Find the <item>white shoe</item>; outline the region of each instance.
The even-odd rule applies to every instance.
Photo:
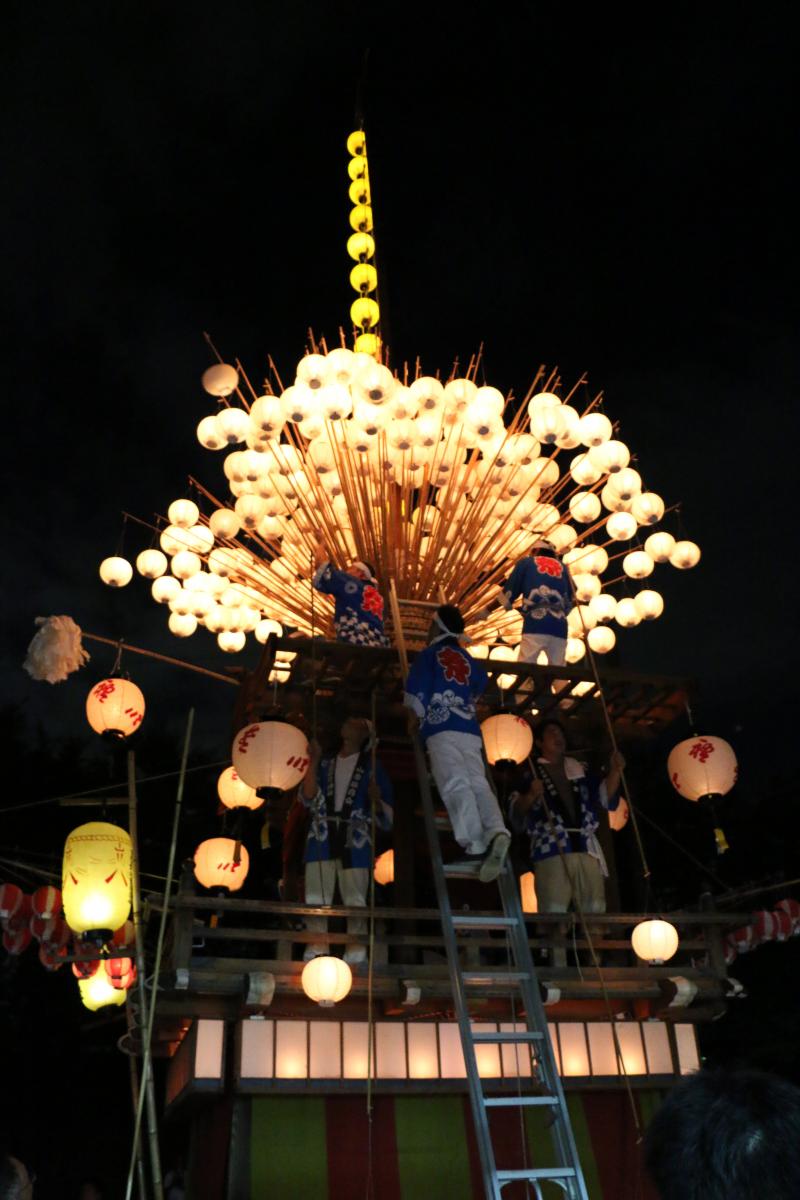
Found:
[[[497,878],[503,869],[510,845],[511,838],[509,833],[503,831],[497,833],[493,838],[479,871],[479,879],[483,882],[490,882]]]

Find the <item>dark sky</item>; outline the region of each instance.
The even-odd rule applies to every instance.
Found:
[[[221,6],[114,5],[11,6],[5,35],[4,196],[7,457],[5,694],[33,718],[71,728],[88,685],[86,674],[58,688],[32,684],[18,670],[36,615],[67,611],[85,628],[220,666],[221,656],[204,632],[187,642],[169,638],[141,579],[114,595],[96,577],[98,561],[116,548],[122,508],[148,519],[181,492],[190,471],[219,488],[221,464],[196,444],[193,427],[211,407],[198,382],[209,357],[200,332],[210,330],[226,358],[239,355],[256,380],[264,374],[267,351],[289,372],[303,350],[306,327],[334,338],[350,304],[345,146],[362,74],[384,304],[394,361],[420,356],[430,372],[485,345],[486,381],[522,392],[540,361],[560,365],[565,381],[585,370],[638,457],[647,486],[682,504],[686,534],[701,543],[704,560],[692,574],[658,570],[667,610],[660,621],[621,636],[621,661],[633,669],[696,676],[701,686],[700,723],[722,733],[781,716],[798,674],[790,558],[794,482],[796,349],[792,74],[795,50],[781,6],[756,14],[733,6],[722,23],[694,14],[685,23],[665,8],[634,21],[520,6],[465,5],[446,18],[439,7],[240,4]],[[163,721],[184,719],[187,677],[141,667],[163,690]],[[214,741],[217,716],[207,707],[199,735]],[[148,540],[134,529],[125,546],[132,557]]]

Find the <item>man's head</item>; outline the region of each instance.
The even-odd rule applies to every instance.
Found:
[[[670,1092],[648,1128],[645,1144],[645,1162],[662,1200],[772,1200],[793,1200],[800,1195],[800,1090],[789,1083],[757,1071],[708,1071],[690,1076]]]
[[[365,582],[375,582],[375,571],[371,564],[363,560],[354,560],[347,569],[347,573]]]
[[[535,738],[540,753],[547,761],[556,763],[561,762],[566,752],[567,744],[566,731],[560,721],[555,718],[544,719],[535,729]]]
[[[559,552],[554,544],[545,538],[537,537],[532,543],[529,548],[529,554],[533,555],[538,554],[551,556],[558,555]]]
[[[354,753],[369,748],[373,734],[372,722],[365,718],[350,716],[344,721],[340,729],[343,747]]]
[[[19,1160],[9,1155],[1,1155],[0,1160],[0,1200],[30,1200],[33,1196],[33,1180],[24,1164]]]
[[[445,634],[451,634],[457,637],[464,632],[465,624],[459,609],[451,605],[441,605],[436,610],[428,632],[428,641],[431,642]]]

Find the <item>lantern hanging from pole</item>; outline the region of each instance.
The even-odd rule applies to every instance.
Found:
[[[679,937],[676,928],[669,922],[659,919],[652,919],[638,923],[633,931],[631,939],[632,947],[638,957],[655,965],[662,964],[672,958],[678,949]]]
[[[230,766],[223,771],[219,777],[217,785],[217,790],[220,801],[228,809],[244,808],[249,809],[257,809],[264,803],[264,799],[256,794],[256,790],[245,783],[240,779],[234,767]]]
[[[529,871],[522,874],[519,881],[520,885],[520,896],[522,909],[524,913],[538,913],[538,901],[536,893],[534,873]]]
[[[103,822],[91,822],[74,829],[67,838],[64,851],[62,893],[65,920],[74,933],[86,935],[88,940],[101,943],[110,939],[113,932],[127,920],[131,906],[131,879],[132,847],[129,833],[115,825]]]
[[[200,884],[207,888],[221,888],[233,892],[241,888],[247,876],[249,868],[249,856],[245,847],[234,839],[221,837],[206,840],[197,847],[194,857],[194,874]]]
[[[141,690],[129,680],[122,678],[110,678],[100,682],[93,687],[86,701],[86,713],[89,724],[96,733],[123,739],[133,733],[141,723],[145,710],[145,702]]]
[[[608,811],[609,827],[616,832],[621,830],[627,825],[630,815],[628,803],[624,797],[620,797],[620,799],[616,809]]]
[[[23,900],[23,892],[18,886],[12,883],[2,883],[0,886],[0,920],[6,921],[16,913],[21,907]]]
[[[91,1011],[95,1011],[107,1006],[124,1004],[127,997],[127,990],[115,988],[102,967],[101,963],[97,962],[95,972],[89,978],[82,978],[77,981],[82,1001],[85,1007]]]
[[[394,849],[388,849],[376,859],[374,867],[374,877],[376,882],[380,885],[387,885],[393,883],[394,879]]]
[[[33,916],[49,919],[56,917],[60,914],[62,907],[62,899],[60,890],[48,885],[34,891],[31,900]]]
[[[233,742],[232,753],[233,766],[240,779],[253,788],[269,788],[280,792],[288,790],[301,782],[305,775],[310,759],[307,739],[304,733],[295,726],[280,722],[262,722],[252,724],[240,730]]]
[[[328,956],[318,956],[305,965],[301,978],[303,989],[309,998],[323,1007],[331,1007],[348,995],[352,985],[352,973],[349,965],[339,958]]]
[[[533,736],[529,724],[523,719],[514,715],[505,713],[489,717],[480,724],[487,759],[491,766],[504,760],[518,764],[525,761],[533,750]]]
[[[2,942],[4,948],[10,955],[15,956],[21,955],[27,949],[31,942],[32,938],[31,931],[27,928],[14,931],[7,928],[3,933]]]
[[[67,953],[66,946],[56,948],[48,944],[41,944],[38,955],[40,963],[48,972],[54,972],[60,969],[64,964],[64,959]]]
[[[730,791],[736,782],[738,770],[736,757],[731,746],[721,738],[710,736],[697,736],[683,741],[673,748],[668,757],[667,768],[671,782],[677,791],[688,800],[697,801],[706,796],[724,796]]]

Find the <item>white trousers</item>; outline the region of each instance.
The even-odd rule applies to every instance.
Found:
[[[343,905],[350,907],[366,907],[370,873],[367,868],[344,868],[340,859],[305,863],[305,903],[314,906],[329,905],[333,903],[337,880]],[[343,958],[349,963],[363,962],[366,958],[366,947],[362,945],[349,945]],[[366,932],[367,922],[366,918],[350,917],[347,921],[347,932],[351,935],[360,935]],[[327,918],[320,916],[307,916],[305,920],[306,928],[311,931],[326,932],[328,927]],[[323,944],[307,945],[304,955],[306,960],[318,955],[330,954],[330,947]]]
[[[452,731],[446,731],[427,738],[427,745],[432,773],[442,800],[448,812],[456,841],[467,853],[480,854],[486,851],[493,837],[499,832],[507,832],[497,800],[487,778],[480,736]]]
[[[545,652],[548,665],[565,665],[566,639],[553,635],[528,633],[522,635],[518,653],[518,662],[536,663],[541,650]]]

